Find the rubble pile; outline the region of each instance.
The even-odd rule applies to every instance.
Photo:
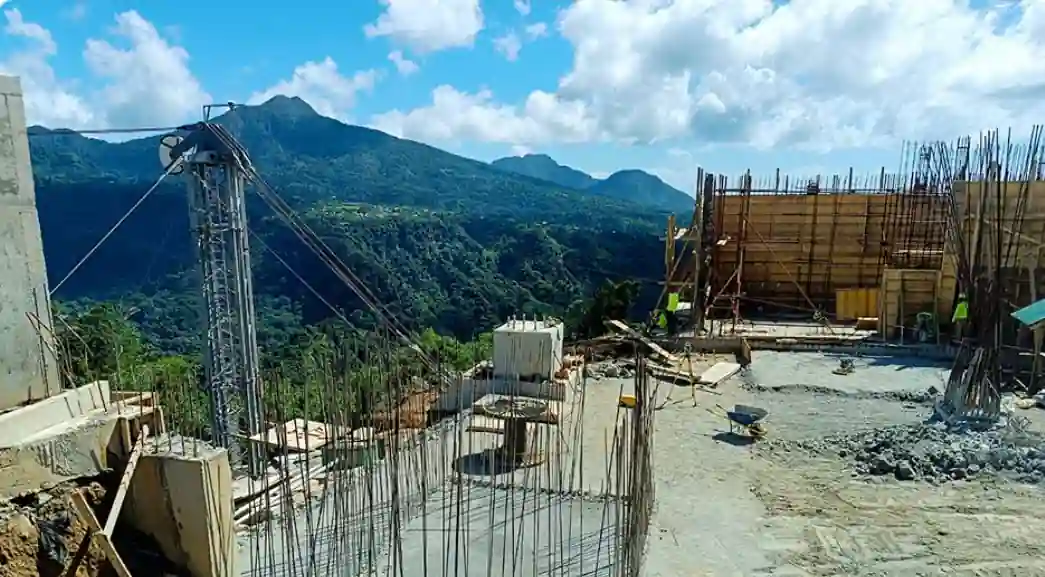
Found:
[[[587,376],[597,380],[603,378],[629,378],[633,376],[634,372],[632,368],[618,361],[611,360],[602,362],[586,365]]]
[[[855,434],[794,442],[775,442],[777,449],[791,450],[796,448],[820,455],[833,455],[850,461],[858,474],[873,476],[891,476],[903,481],[920,481],[939,483],[992,474],[1001,474],[1023,482],[1039,483],[1045,480],[1045,442],[1022,431],[1016,431],[1012,427],[988,431],[952,431],[941,423],[880,428]]]

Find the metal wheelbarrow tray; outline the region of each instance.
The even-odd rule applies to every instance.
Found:
[[[730,432],[733,432],[734,426],[738,426],[749,434],[752,438],[757,439],[764,437],[767,433],[765,426],[760,422],[768,415],[768,411],[762,408],[758,407],[743,405],[735,405],[732,410],[727,410],[720,407],[725,413],[727,418],[730,423]]]

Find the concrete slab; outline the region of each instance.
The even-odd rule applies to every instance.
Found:
[[[0,75],[0,247],[0,323],[0,410],[16,407],[57,394],[61,389],[53,338],[49,291],[38,218],[30,159],[22,89],[17,78]],[[40,323],[44,329],[36,330]]]
[[[594,502],[529,491],[503,490],[475,487],[449,487],[429,497],[423,512],[406,525],[399,550],[383,557],[376,569],[376,574],[397,574],[410,577],[421,577],[442,572],[443,567],[449,568],[448,573],[462,577],[486,577],[492,575],[567,575],[604,576],[619,574],[614,565],[621,538],[615,527],[625,508],[613,502]],[[462,514],[453,516],[447,508],[459,506]]]
[[[948,363],[921,357],[856,355],[852,354],[833,354],[810,352],[793,352],[759,351],[750,367],[730,380],[739,383],[772,389],[800,387],[836,391],[844,393],[885,394],[927,390],[931,385],[943,391],[950,368]],[[853,359],[856,371],[848,375],[835,375],[831,372],[838,367],[841,359]]]
[[[132,526],[155,539],[165,556],[174,563],[186,569],[194,577],[232,577],[237,575],[232,508],[233,501],[231,471],[226,450],[213,448],[202,441],[164,437],[146,442],[147,453],[141,457],[134,475],[121,517]]]

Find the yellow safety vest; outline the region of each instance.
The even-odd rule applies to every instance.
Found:
[[[658,316],[657,322],[659,327],[663,329],[667,329],[667,319],[665,314],[662,311]]]
[[[672,312],[677,311],[679,304],[679,294],[674,292],[668,294],[667,307],[666,306],[667,311]]]
[[[968,314],[968,305],[967,301],[959,301],[956,307],[952,318],[952,322],[955,322],[967,320]]]

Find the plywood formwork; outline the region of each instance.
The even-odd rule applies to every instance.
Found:
[[[732,182],[721,176],[709,176],[704,188],[710,207],[703,229],[713,229],[708,296],[725,298],[731,306],[739,300],[746,307],[776,307],[834,312],[838,290],[879,287],[885,268],[939,270],[943,259],[946,223],[952,210],[944,196],[905,186],[905,179],[882,172],[856,182],[851,171],[847,177],[794,179],[778,174],[757,184],[748,174]],[[682,265],[671,280],[677,286],[684,286],[693,279],[693,267]],[[830,187],[822,187],[820,182],[831,182]],[[686,240],[695,242],[695,233]]]

